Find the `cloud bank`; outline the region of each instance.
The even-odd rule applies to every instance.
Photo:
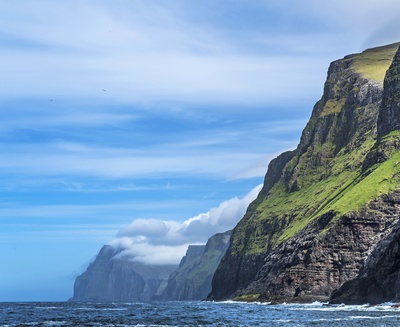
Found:
[[[5,18],[0,23],[0,30],[8,32],[0,35],[0,40],[3,50],[0,54],[1,61],[7,63],[2,70],[0,81],[4,82],[0,92],[3,98],[35,97],[40,98],[86,98],[140,104],[144,102],[173,101],[218,103],[271,103],[285,97],[287,88],[291,88],[298,98],[311,97],[310,89],[302,77],[308,76],[308,83],[322,79],[324,74],[317,68],[317,62],[322,66],[326,62],[308,50],[309,57],[293,55],[286,51],[280,53],[275,50],[283,44],[299,44],[298,35],[286,35],[282,38],[261,35],[260,31],[233,29],[238,32],[236,39],[228,35],[224,25],[212,24],[204,18],[191,20],[196,11],[203,14],[207,5],[194,4],[186,6],[179,0],[173,4],[159,1],[122,1],[113,4],[102,1],[72,1],[55,3],[47,0],[39,0],[34,3],[22,0],[20,6],[0,3],[0,10],[6,13]],[[233,10],[227,10],[230,19],[236,19],[240,16]],[[292,77],[289,81],[285,75],[292,72]],[[227,6],[216,5],[216,9],[220,10]]]
[[[398,41],[399,2],[391,0],[373,1],[355,1],[335,0],[327,4],[318,0],[296,1],[203,1],[199,2],[169,1],[120,1],[116,2],[71,0],[66,2],[18,0],[19,6],[7,1],[0,4],[0,11],[4,13],[0,25],[0,44],[2,48],[0,60],[5,63],[0,79],[3,83],[0,94],[4,98],[33,97],[44,98],[86,98],[140,104],[161,101],[181,101],[195,103],[274,103],[285,100],[288,88],[295,99],[313,98],[325,75],[326,64],[336,55],[362,49],[354,47],[354,39],[369,46]]]
[[[253,189],[241,199],[235,197],[221,203],[216,207],[212,208],[207,212],[198,215],[188,219],[181,223],[176,221],[165,221],[157,219],[137,219],[123,229],[119,231],[116,238],[108,244],[119,249],[124,249],[116,256],[148,264],[178,264],[186,251],[189,244],[205,244],[208,238],[214,234],[232,229],[243,216],[248,206],[256,197],[262,188],[262,183]]]

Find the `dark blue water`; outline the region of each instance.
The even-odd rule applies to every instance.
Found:
[[[252,303],[243,303],[177,302],[124,303],[0,303],[0,326],[119,326],[123,327],[128,326],[286,326],[378,326],[400,326],[400,309],[394,308],[389,305],[373,306],[330,306],[318,303],[307,305],[271,305]]]

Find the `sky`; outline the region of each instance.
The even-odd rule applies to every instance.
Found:
[[[0,0],[0,180],[0,301],[63,301],[71,297],[75,277],[84,271],[104,244],[124,244],[140,262],[153,264],[178,263],[189,244],[204,244],[211,235],[233,228],[260,190],[269,161],[283,151],[295,148],[315,102],[321,97],[329,63],[346,55],[400,40],[400,2],[393,0],[333,0],[328,3],[318,0],[203,0],[73,0],[65,1],[43,0]]]

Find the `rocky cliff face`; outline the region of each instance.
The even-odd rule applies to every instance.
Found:
[[[400,301],[400,223],[398,222],[392,229],[387,237],[378,242],[364,264],[357,278],[346,283],[337,291],[332,296],[331,303],[339,303],[358,304],[367,303],[374,304],[387,301]],[[382,164],[386,165],[395,160],[396,169],[392,179],[398,181],[400,172],[398,151],[399,153],[400,146],[400,51],[398,51],[385,77],[383,97],[378,119],[378,139],[373,149],[370,153],[365,164],[366,167],[373,167],[378,164]],[[398,221],[400,217],[400,190],[395,190],[390,197],[387,197],[387,202],[386,211]]]
[[[182,258],[179,268],[175,265],[145,265],[138,262],[134,262],[118,255],[124,249],[117,249],[108,245],[103,246],[93,263],[91,263],[85,272],[76,278],[73,297],[70,301],[139,301],[162,300],[204,300],[211,291],[211,281],[217,267],[229,244],[231,231],[217,234],[209,239],[206,245],[189,245],[186,255]]]
[[[389,231],[389,235],[378,242],[364,264],[357,278],[349,281],[342,285],[339,290],[334,291],[329,302],[335,304],[343,303],[348,304],[376,304],[384,302],[393,301],[400,302],[400,224],[396,223]],[[390,197],[386,197],[387,205],[387,212],[390,212],[391,216],[399,218],[400,214],[400,192],[396,191]]]
[[[150,265],[146,265],[136,262],[125,260],[115,255],[121,252],[106,244],[100,251],[93,263],[91,263],[85,272],[76,278],[72,301],[148,301],[161,294],[166,286],[169,274],[176,269],[176,265],[166,265],[162,266]]]
[[[170,275],[167,286],[161,295],[160,300],[200,300],[205,299],[211,290],[211,281],[217,267],[222,257],[226,252],[229,242],[231,231],[217,234],[210,238],[205,246],[189,246],[186,254],[181,261],[178,269]]]
[[[378,123],[378,139],[380,140],[386,135],[393,131],[400,130],[400,61],[400,52],[397,52],[389,69],[385,77],[384,86],[384,91],[381,110],[380,111]]]
[[[360,54],[348,56],[331,64],[321,100],[317,102],[296,150],[283,154],[270,163],[263,188],[258,197],[249,207],[244,217],[234,229],[230,245],[215,274],[209,299],[220,300],[231,298],[248,299],[260,299],[268,301],[308,301],[328,299],[331,293],[345,282],[355,278],[376,244],[388,237],[400,218],[393,208],[393,194],[400,188],[399,171],[399,119],[397,91],[399,90],[397,62],[400,54],[395,55],[399,44],[387,46],[368,50]],[[393,63],[383,84],[385,73],[393,61]]]

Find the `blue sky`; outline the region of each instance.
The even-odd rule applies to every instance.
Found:
[[[0,0],[0,104],[1,120],[0,199],[0,301],[66,300],[71,296],[74,278],[86,268],[103,244],[124,243],[140,261],[152,263],[177,262],[188,244],[203,243],[212,233],[232,228],[241,217],[248,204],[257,194],[269,161],[283,151],[295,148],[313,105],[321,95],[329,63],[350,53],[400,40],[400,3],[390,0],[372,1],[312,0],[264,1],[124,0],[108,1]]]

